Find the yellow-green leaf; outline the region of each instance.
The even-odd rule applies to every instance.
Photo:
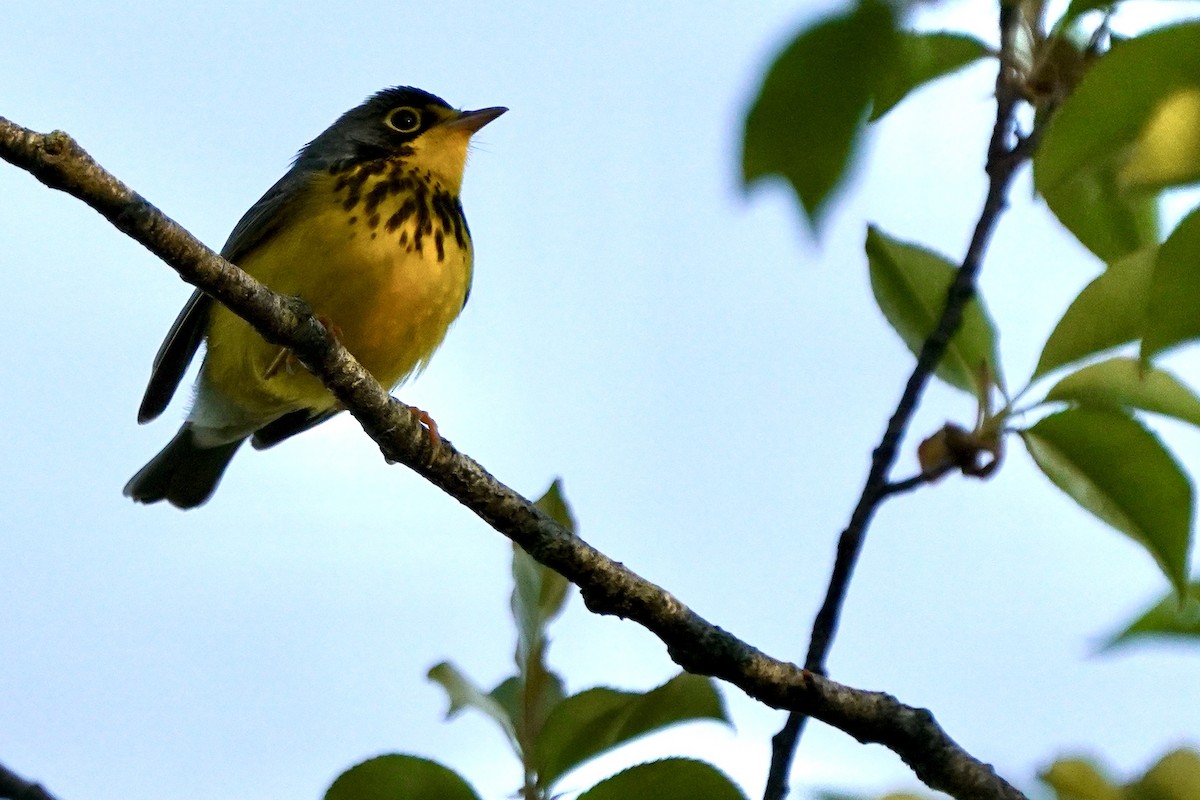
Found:
[[[1132,150],[1118,172],[1118,178],[1126,188],[1156,190],[1172,186],[1192,183],[1200,179],[1200,86],[1191,86],[1172,92],[1160,101],[1133,145]]]
[[[1118,43],[1091,68],[1071,96],[1067,98],[1050,123],[1036,155],[1037,188],[1044,192],[1081,171],[1094,171],[1100,167],[1114,172],[1130,159],[1132,147],[1164,103],[1180,92],[1187,92],[1200,86],[1200,22],[1192,21],[1151,31]]]
[[[1153,269],[1142,348],[1142,358],[1148,360],[1157,354],[1174,346],[1200,338],[1200,260],[1200,208],[1183,219],[1159,249]]]
[[[1122,787],[1114,784],[1092,761],[1085,759],[1061,759],[1039,776],[1056,791],[1056,800],[1194,800],[1200,796],[1200,753],[1193,749],[1181,748],[1167,754],[1148,770],[1141,778]]]
[[[1138,409],[1173,417],[1200,427],[1200,397],[1169,372],[1143,363],[1133,358],[1113,358],[1083,368],[1063,378],[1046,395],[1046,401],[1064,401],[1086,407],[1115,409]]]
[[[872,225],[868,231],[865,248],[869,263],[871,285],[877,303],[885,317],[914,355],[919,354],[924,342],[933,331],[944,309],[949,288],[957,269],[948,259],[923,247],[893,239]],[[949,384],[978,396],[988,387],[980,385],[981,377],[986,374],[991,381],[1002,384],[994,326],[977,297],[971,300],[964,310],[961,326],[953,338],[935,374]]]
[[[1194,581],[1189,585],[1187,595],[1182,604],[1176,593],[1169,593],[1114,635],[1104,646],[1105,650],[1142,638],[1185,639],[1196,645],[1200,645],[1200,581]]]
[[[602,781],[578,796],[578,800],[631,800],[635,799],[672,800],[746,800],[746,795],[722,772],[707,762],[681,758],[670,758],[637,765]]]
[[[1085,509],[1143,546],[1154,558],[1175,589],[1182,595],[1186,585],[1193,513],[1193,489],[1186,474],[1156,436],[1127,414],[1106,410],[1075,408],[1048,416],[1021,434],[1035,463],[1050,480]]]
[[[520,752],[516,728],[517,720],[510,716],[509,710],[496,698],[481,690],[454,665],[449,662],[443,662],[429,669],[426,677],[442,686],[451,702],[446,717],[451,718],[465,708],[475,708],[498,723],[516,752]]]
[[[518,657],[523,663],[544,638],[545,627],[562,611],[570,583],[564,577],[539,563],[514,544],[512,567],[514,589],[511,598],[511,605],[519,636]],[[570,532],[574,534],[575,522],[562,492],[561,481],[557,478],[535,505]]]
[[[1095,764],[1089,760],[1080,758],[1058,759],[1050,767],[1042,772],[1039,777],[1054,790],[1056,800],[1121,800],[1121,793],[1119,788],[1111,783]]]
[[[391,754],[376,757],[363,762],[342,773],[325,792],[324,800],[479,800],[478,796],[467,782],[455,772],[433,761],[409,755]]]
[[[1140,338],[1145,324],[1146,310],[1157,248],[1153,246],[1132,253],[1116,261],[1084,288],[1068,308],[1046,342],[1031,381],[1058,368],[1111,348]]]
[[[1166,755],[1156,764],[1138,781],[1126,787],[1125,800],[1197,800],[1200,796],[1200,753],[1190,749],[1181,748]]]
[[[831,196],[844,177],[856,151],[871,99],[882,77],[894,68],[897,56],[895,11],[883,0],[865,0],[846,13],[826,18],[800,32],[771,65],[746,119],[742,158],[743,179],[747,187],[765,176],[781,176],[791,184],[811,224],[818,226]]]
[[[928,83],[950,74],[988,55],[990,50],[983,42],[966,34],[942,31],[934,32],[901,31],[898,35],[898,55],[896,67],[882,76],[874,96],[870,120],[874,121],[884,116],[910,93]]]
[[[1107,263],[1158,240],[1154,198],[1145,193],[1176,183],[1192,180],[1200,173],[1200,146],[1195,129],[1179,133],[1196,111],[1196,92],[1200,90],[1200,23],[1190,22],[1155,30],[1117,44],[1093,66],[1051,120],[1034,159],[1035,185],[1059,219],[1081,242]]]

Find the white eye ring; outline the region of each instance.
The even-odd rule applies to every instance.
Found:
[[[385,125],[400,133],[413,133],[421,127],[421,116],[418,110],[408,105],[390,110],[385,119]]]

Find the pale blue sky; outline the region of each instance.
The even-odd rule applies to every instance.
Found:
[[[818,245],[799,222],[792,197],[774,186],[743,196],[736,178],[741,117],[773,52],[820,7],[802,2],[537,3],[156,3],[6,3],[0,35],[0,114],[32,128],[69,130],[105,166],[216,248],[239,216],[286,168],[296,150],[363,97],[386,85],[417,84],[464,108],[506,104],[513,110],[481,133],[466,176],[464,201],[478,250],[472,301],[427,372],[399,395],[433,414],[445,435],[516,489],[535,497],[559,474],[587,540],[674,593],[704,616],[778,657],[801,660],[840,532],[912,361],[870,301],[861,245],[867,222],[959,257],[982,198],[982,158],[991,118],[992,65],[981,65],[922,94],[886,122]],[[389,467],[350,419],[341,419],[267,453],[240,453],[212,503],[194,512],[136,506],[120,495],[125,480],[172,435],[186,403],[144,428],[134,418],[153,353],[191,288],[86,207],[0,164],[1,424],[8,456],[0,464],[0,761],[68,798],[318,797],[341,768],[382,751],[429,755],[465,773],[487,797],[504,798],[520,779],[500,737],[474,717],[443,724],[444,699],[423,672],[448,657],[489,686],[509,673],[507,540],[401,467]],[[1145,553],[1076,509],[1038,476],[1016,441],[998,477],[984,484],[954,478],[889,503],[874,523],[829,666],[834,678],[931,708],[957,741],[1026,787],[1037,768],[1062,751],[1100,753],[1123,770],[1138,769],[1173,745],[1198,738],[1197,651],[1155,645],[1092,658],[1094,643],[1166,587]],[[1098,268],[1030,198],[1026,176],[992,246],[983,281],[1013,383],[1028,374],[1059,312]],[[675,671],[660,643],[630,623],[588,615],[577,600],[555,629],[551,659],[575,690],[600,683],[648,689]],[[784,717],[726,690],[737,733],[709,725],[643,744],[641,756],[678,752],[710,758],[759,796],[770,738]],[[916,783],[895,756],[815,724],[804,740],[793,784],[882,790]],[[937,387],[916,419],[917,436],[974,413],[966,397]],[[960,0],[921,21],[993,34],[992,2]],[[1200,468],[1200,436],[1169,429],[1182,460]],[[1194,352],[1172,363],[1196,380]],[[910,441],[899,473],[916,470]]]

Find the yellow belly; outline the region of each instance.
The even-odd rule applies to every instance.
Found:
[[[334,331],[344,346],[389,390],[423,366],[439,345],[463,306],[471,278],[472,253],[464,222],[460,233],[444,227],[435,215],[411,215],[391,226],[401,205],[399,195],[370,204],[370,214],[362,206],[348,211],[327,184],[332,178],[321,177],[308,196],[329,198],[297,216],[294,221],[243,258],[239,266],[281,294],[301,296]],[[266,377],[280,350],[262,339],[249,325],[218,304],[210,317],[204,379],[248,415],[266,421],[301,407],[318,411],[334,407],[336,399],[301,366],[288,364]]]

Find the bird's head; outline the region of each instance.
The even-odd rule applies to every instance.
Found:
[[[378,92],[363,103],[347,112],[303,149],[297,158],[296,167],[314,171],[343,168],[381,159],[400,159],[415,169],[435,175],[455,194],[459,190],[471,136],[485,125],[505,112],[506,108],[494,107],[471,111],[455,110],[437,96],[413,87],[395,87]]]

